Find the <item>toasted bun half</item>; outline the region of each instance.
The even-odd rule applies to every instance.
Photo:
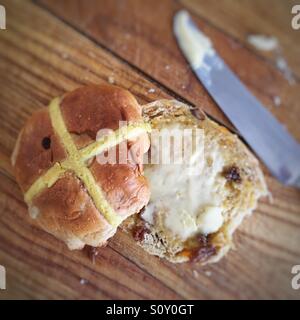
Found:
[[[226,129],[209,119],[201,112],[192,111],[189,106],[174,100],[161,100],[143,106],[143,113],[145,120],[150,122],[152,127],[150,155],[162,154],[160,150],[165,151],[165,145],[159,150],[159,140],[155,139],[153,135],[154,131],[161,132],[167,129],[189,129],[194,133],[197,128],[200,133],[200,141],[203,148],[191,154],[187,162],[179,164],[154,164],[150,161],[145,167],[145,175],[149,182],[151,193],[150,202],[142,212],[131,217],[125,223],[125,228],[131,232],[136,241],[149,253],[167,259],[172,262],[198,261],[202,264],[216,262],[222,258],[232,246],[232,235],[245,216],[250,214],[256,207],[258,199],[262,196],[267,195],[267,188],[258,161],[240,140]],[[175,151],[183,147],[175,147],[175,142],[171,139],[171,150]]]
[[[70,249],[81,249],[86,244],[93,246],[101,246],[115,233],[118,226],[124,219],[140,210],[148,203],[150,194],[147,182],[144,176],[141,158],[149,147],[147,128],[141,115],[141,108],[134,97],[127,91],[116,86],[100,85],[89,85],[75,90],[53,100],[48,107],[34,113],[29,119],[20,133],[12,157],[12,162],[17,180],[23,192],[32,218],[45,230],[65,242]],[[108,152],[115,150],[115,161],[104,161]],[[119,161],[121,155],[123,160]],[[100,162],[98,157],[102,157]]]

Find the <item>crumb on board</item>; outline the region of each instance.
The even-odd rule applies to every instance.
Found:
[[[195,278],[198,278],[199,275],[198,271],[194,270],[193,269],[193,274]]]
[[[210,277],[212,274],[212,272],[207,270],[204,272],[207,277]]]
[[[288,65],[287,61],[280,55],[279,54],[276,60],[276,65],[278,69],[282,72],[284,76],[288,81],[291,85],[295,84],[295,80],[292,72],[289,66]]]
[[[99,248],[88,246],[87,245],[85,249],[86,251],[86,252],[92,263],[93,264],[95,264],[97,256],[99,252]]]
[[[88,280],[83,278],[80,279],[80,284],[83,285],[87,284],[88,282]]]
[[[263,51],[272,51],[278,48],[278,40],[277,38],[273,36],[269,36],[258,34],[252,34],[247,37],[247,41],[253,46],[257,49]]]
[[[108,78],[108,82],[111,84],[114,84],[115,82],[115,80],[113,76],[111,74]]]
[[[274,96],[273,98],[273,102],[276,107],[279,107],[281,104],[281,98],[278,96]]]

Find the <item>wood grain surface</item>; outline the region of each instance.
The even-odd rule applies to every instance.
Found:
[[[81,0],[38,0],[42,5],[83,33],[93,38],[99,43],[141,70],[148,76],[184,98],[191,103],[201,107],[214,117],[228,125],[228,121],[206,92],[204,88],[195,77],[178,48],[172,32],[172,19],[175,12],[179,9],[184,8],[181,4],[171,0],[128,0],[124,1],[114,0],[107,1],[91,0],[87,1]],[[207,21],[212,15],[211,13],[204,18],[192,14],[193,19],[198,25],[211,39],[215,47],[225,61],[249,88],[287,127],[300,141],[300,132],[298,128],[298,119],[294,116],[299,109],[298,101],[300,100],[300,85],[298,81],[291,87],[288,82],[275,66],[259,58],[255,52],[245,47],[232,37]],[[278,108],[273,101],[277,95],[282,102],[282,108]],[[294,31],[292,27],[285,37],[289,37]],[[296,41],[293,47],[300,48]],[[286,19],[285,10],[281,18]],[[286,9],[290,13],[290,8],[287,4]],[[244,14],[248,12],[246,6]],[[274,17],[273,23],[277,23]],[[265,1],[257,0],[261,3]],[[297,53],[296,57],[300,60]]]
[[[20,191],[12,175],[9,159],[19,130],[33,111],[48,104],[50,99],[82,84],[107,82],[110,77],[117,84],[130,90],[142,104],[159,98],[174,97],[187,101],[202,108],[219,121],[229,126],[229,122],[194,77],[180,54],[171,32],[172,14],[185,4],[195,13],[195,20],[211,38],[226,61],[249,87],[300,141],[299,114],[299,81],[291,86],[269,59],[246,47],[236,34],[231,34],[227,21],[222,26],[213,20],[200,18],[203,7],[192,2],[158,1],[47,1],[36,2],[17,0],[4,0],[3,4],[7,11],[7,30],[0,32],[0,236],[0,264],[7,268],[7,290],[0,292],[0,298],[99,299],[180,299],[206,299],[281,298],[300,299],[300,292],[291,288],[291,267],[300,262],[300,191],[282,186],[266,172],[267,181],[273,196],[273,204],[263,199],[252,217],[247,219],[235,235],[236,249],[231,251],[220,263],[202,268],[195,264],[174,265],[147,254],[127,235],[121,231],[92,259],[89,250],[71,252],[60,242],[32,225]],[[273,102],[273,96],[280,96],[283,105],[276,107]],[[240,6],[239,13],[243,13],[244,7]]]

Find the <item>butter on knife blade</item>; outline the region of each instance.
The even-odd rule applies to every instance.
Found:
[[[195,29],[189,27],[189,21],[190,17],[186,11],[179,11],[174,18],[174,32],[177,38],[180,47],[189,62],[194,69],[196,69],[203,66],[204,58],[205,55],[213,55],[215,52],[213,48],[212,44],[209,38],[202,33]]]
[[[176,13],[174,20],[174,32],[179,46],[188,62],[191,66],[195,74],[219,106],[251,147],[274,175],[282,182],[289,185],[293,185],[300,188],[300,145],[276,119],[249,91],[218,55],[214,49],[212,43],[208,37],[203,34],[193,22],[187,12],[182,10]]]

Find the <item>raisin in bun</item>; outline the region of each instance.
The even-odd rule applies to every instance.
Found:
[[[237,137],[226,129],[212,121],[199,111],[197,117],[191,112],[191,108],[186,105],[174,100],[160,100],[142,107],[145,120],[150,122],[152,127],[151,140],[151,156],[161,152],[159,141],[152,136],[156,129],[159,133],[166,129],[191,129],[194,135],[195,129],[200,129],[199,143],[204,147],[191,155],[187,162],[180,164],[145,164],[145,175],[148,180],[151,192],[150,202],[141,214],[135,215],[126,220],[125,228],[130,231],[137,242],[149,253],[175,262],[198,261],[203,264],[217,261],[224,256],[232,245],[232,235],[245,216],[251,213],[256,206],[259,197],[267,194],[267,190],[263,175],[257,160]],[[154,156],[153,160],[159,159]]]
[[[116,86],[102,85],[89,85],[77,89],[53,100],[48,107],[37,111],[29,119],[20,133],[12,157],[12,162],[17,180],[23,192],[31,216],[39,226],[51,234],[64,241],[70,249],[82,249],[84,245],[99,246],[105,244],[106,240],[114,235],[119,224],[129,216],[139,211],[148,203],[150,194],[147,182],[143,174],[142,157],[149,147],[149,141],[147,133],[148,127],[143,121],[141,114],[141,108],[134,97],[127,91]],[[104,157],[112,149],[117,150],[116,162],[108,163],[98,161],[99,155]],[[123,156],[123,163],[118,163],[119,155]],[[97,136],[101,129],[110,130]],[[126,121],[119,129],[119,121]]]

